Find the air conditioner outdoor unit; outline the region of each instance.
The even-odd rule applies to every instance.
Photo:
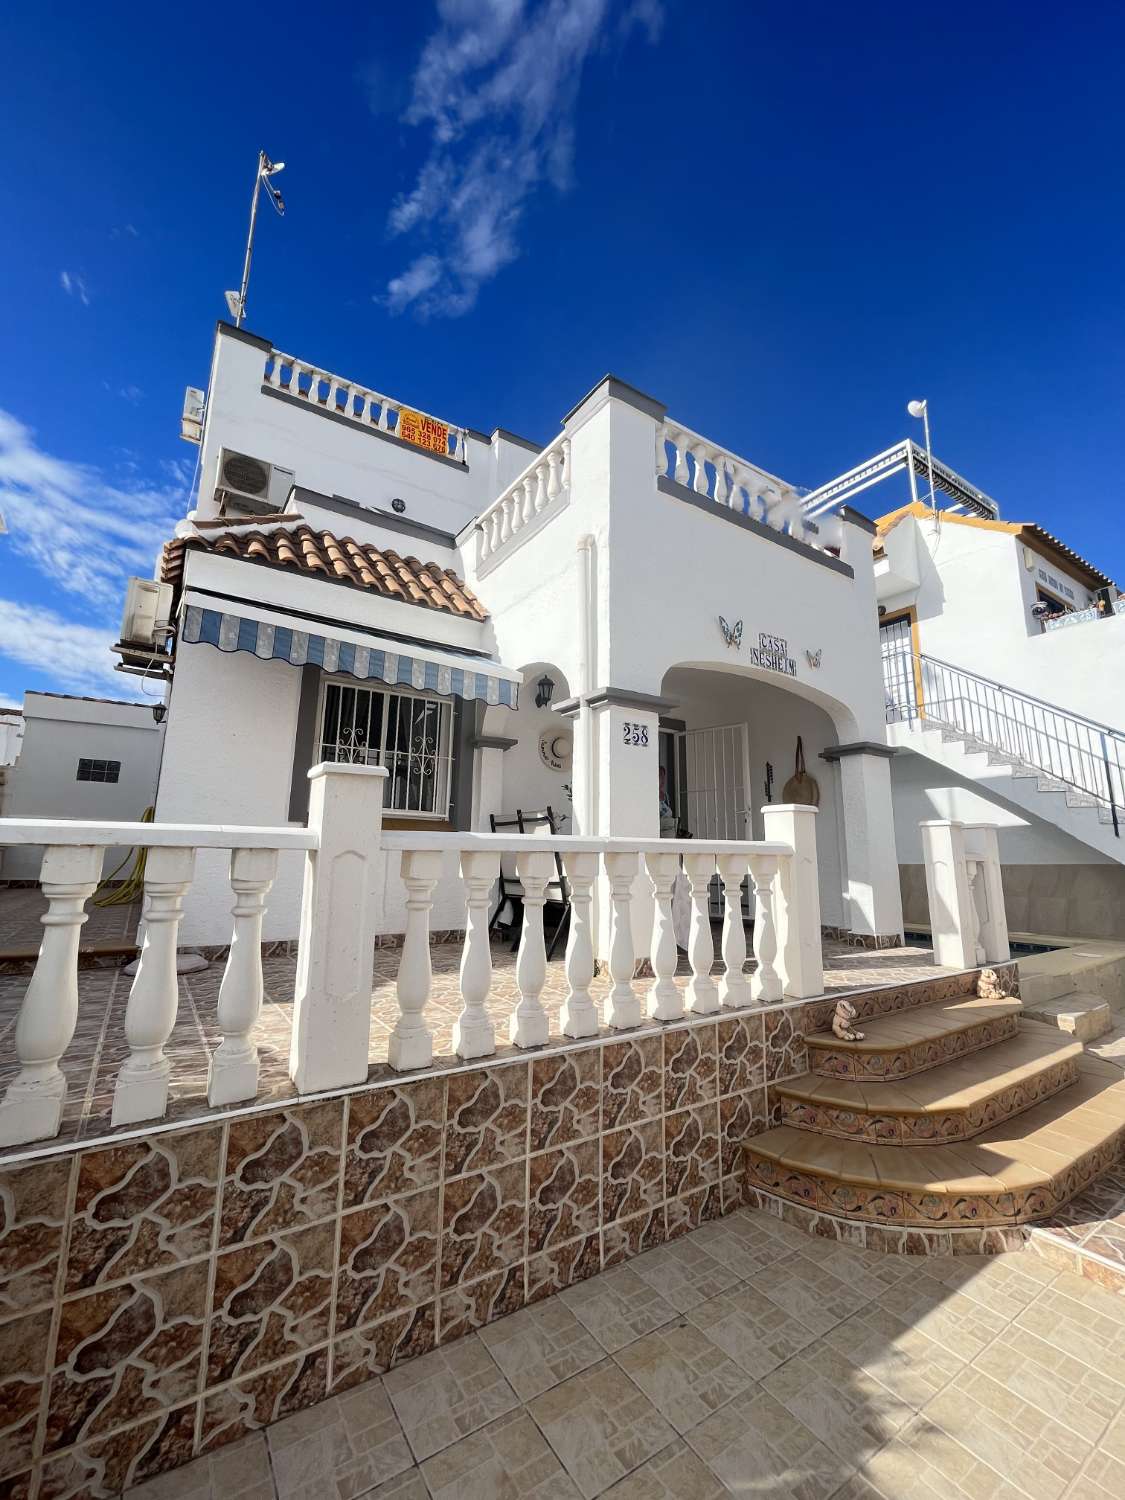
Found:
[[[121,626],[120,641],[124,644],[142,644],[163,649],[170,619],[173,592],[172,585],[153,580],[133,577],[129,578]]]
[[[264,515],[284,511],[295,479],[294,472],[238,452],[224,448],[220,454],[217,482],[217,493],[221,516]]]

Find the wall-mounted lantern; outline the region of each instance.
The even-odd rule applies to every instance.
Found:
[[[537,707],[544,708],[549,706],[555,687],[555,681],[546,674],[537,681],[535,702]]]
[[[164,721],[167,711],[167,706],[162,702],[153,705],[151,709],[153,718],[156,724],[160,724]]]

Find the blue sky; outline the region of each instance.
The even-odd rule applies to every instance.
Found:
[[[1006,517],[1043,524],[1120,581],[1125,573],[1120,443],[1125,413],[1122,144],[1125,139],[1125,15],[1120,6],[812,4],[658,0],[455,0],[395,7],[83,7],[73,2],[10,13],[0,56],[6,123],[0,135],[0,503],[11,532],[0,539],[0,701],[18,701],[27,687],[128,696],[136,684],[110,670],[125,576],[150,573],[157,547],[183,509],[196,451],[177,437],[183,386],[205,383],[213,326],[239,270],[257,149],[285,160],[286,219],[262,218],[247,325],[301,356],[466,425],[548,439],[572,403],[608,369],[664,400],[674,416],[795,483],[812,487],[905,434],[909,397],[929,397],[937,453],[1000,501]],[[884,486],[880,510],[901,497]]]

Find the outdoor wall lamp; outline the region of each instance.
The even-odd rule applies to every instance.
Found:
[[[155,723],[159,725],[164,721],[167,711],[167,706],[163,702],[154,704],[151,711]]]
[[[555,682],[546,674],[538,680],[535,702],[538,707],[543,708],[549,706],[555,687]]]

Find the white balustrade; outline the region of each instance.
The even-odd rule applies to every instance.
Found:
[[[681,864],[678,854],[660,853],[646,856],[646,868],[652,885],[654,897],[653,928],[650,958],[655,978],[648,991],[647,1012],[653,1020],[668,1021],[682,1018],[684,1011],[684,995],[675,982],[678,954],[672,919],[672,889]]]
[[[629,1029],[640,1025],[642,1017],[640,999],[633,986],[635,962],[632,928],[632,889],[638,866],[638,854],[634,852],[612,852],[605,855],[605,867],[610,886],[611,914],[609,952],[609,973],[613,982],[608,1001],[606,1022],[612,1029]]]
[[[746,1006],[752,998],[750,985],[745,975],[746,946],[742,899],[742,887],[747,874],[747,856],[739,854],[718,856],[718,867],[724,890],[724,917],[721,948],[725,971],[718,985],[720,1003],[727,1007]]]
[[[433,892],[441,873],[442,857],[436,850],[403,853],[401,867],[402,879],[407,891],[406,924],[396,989],[400,1015],[389,1040],[388,1059],[392,1068],[403,1071],[428,1067],[433,1059],[432,1034],[424,1021],[424,1012],[432,987],[432,970],[429,935],[429,917],[433,902]]]
[[[488,927],[491,892],[499,874],[500,858],[497,852],[467,852],[461,855],[460,868],[466,891],[466,926],[460,971],[460,990],[463,1008],[453,1030],[453,1050],[463,1059],[487,1056],[495,1052],[494,1027],[485,1005],[491,988],[492,964]]]
[[[104,846],[50,847],[46,848],[41,869],[41,888],[49,909],[41,919],[44,930],[35,970],[23,999],[15,1034],[15,1051],[21,1067],[0,1105],[0,1145],[9,1146],[58,1134],[68,1089],[59,1064],[73,1038],[78,1016],[77,962],[81,928],[87,919],[84,905],[96,888],[105,852]]]
[[[782,999],[782,980],[775,966],[778,954],[778,945],[774,901],[774,883],[779,865],[778,857],[771,855],[751,855],[750,870],[756,901],[754,932],[754,953],[756,968],[751,980],[751,997],[765,1005]]]
[[[163,1117],[167,1109],[171,1065],[163,1050],[172,1033],[178,1012],[177,943],[183,900],[193,876],[195,852],[192,848],[154,848],[148,854],[144,879],[144,939],[138,967],[128,998],[124,1033],[131,1053],[117,1075],[112,1112],[112,1124],[123,1125]]]
[[[535,458],[507,490],[482,513],[477,522],[478,540],[477,570],[487,572],[499,559],[498,555],[521,536],[526,537],[557,512],[570,489],[570,439],[562,438]]]
[[[258,1020],[264,992],[261,952],[262,927],[267,897],[277,873],[277,851],[268,849],[235,849],[231,854],[230,878],[235,897],[232,913],[234,924],[231,945],[218,996],[218,1023],[223,1039],[210,1060],[208,1098],[210,1105],[225,1105],[254,1099],[258,1093],[259,1061],[251,1033]]]
[[[716,870],[715,853],[693,852],[685,856],[684,865],[690,887],[692,907],[688,953],[693,975],[687,986],[687,1009],[697,1015],[714,1013],[721,1007],[718,987],[710,972],[714,962],[714,952],[709,917],[710,882]]]
[[[566,1037],[578,1038],[598,1035],[599,1017],[590,992],[595,966],[591,921],[592,887],[597,871],[597,855],[593,853],[575,853],[567,855],[565,869],[571,893],[571,911],[565,959],[568,994],[560,1015],[561,1030]]]
[[[106,847],[134,843],[147,847],[144,946],[124,1018],[129,1054],[116,1079],[112,1121],[124,1126],[161,1118],[167,1110],[170,1064],[165,1052],[177,1018],[176,946],[180,919],[198,848],[230,850],[233,935],[216,1005],[220,1043],[209,1062],[208,1101],[218,1107],[255,1099],[259,1082],[255,1031],[264,997],[261,946],[263,920],[281,849],[307,852],[294,1002],[290,1075],[300,1094],[364,1083],[368,1075],[377,902],[385,883],[386,856],[398,857],[406,898],[405,930],[395,985],[399,1013],[388,1044],[389,1065],[399,1072],[429,1069],[435,1048],[427,1011],[434,988],[429,930],[438,881],[460,860],[465,928],[460,965],[461,1010],[452,1036],[455,1054],[466,1061],[495,1054],[497,1022],[488,924],[501,852],[514,853],[523,895],[523,926],[514,970],[519,1000],[509,1013],[508,1038],[521,1049],[598,1035],[603,1022],[591,991],[597,954],[609,959],[604,1025],[619,1032],[652,1021],[667,1023],[800,993],[820,993],[808,949],[819,946],[814,809],[777,806],[766,809],[770,842],[596,838],[382,830],[383,769],[341,764],[311,771],[309,828],[281,829],[2,820],[0,842],[49,845],[41,877],[48,906],[39,960],[26,992],[14,1041],[20,1069],[0,1106],[0,1146],[48,1138],[59,1131],[66,1095],[63,1067],[78,1013],[79,934]],[[542,1001],[548,969],[544,938],[544,906],[562,857],[571,904],[565,957],[566,997],[555,1022]],[[682,858],[691,891],[690,980],[678,981],[670,897]],[[651,981],[638,980],[634,922],[642,855],[652,896]],[[714,978],[709,891],[717,867],[725,898],[721,978]],[[741,893],[748,868],[756,897],[755,974],[747,980]],[[604,870],[607,925],[595,939],[594,886]],[[987,872],[987,851],[972,856]]]
[[[402,405],[386,396],[276,350],[272,350],[267,360],[264,382],[268,386],[324,407],[359,424],[385,432],[396,430]],[[448,456],[459,462],[465,462],[467,432],[464,428],[441,422],[448,430],[451,449]],[[299,379],[302,374],[309,377],[308,391],[300,389]],[[433,421],[441,420],[419,413]]]

